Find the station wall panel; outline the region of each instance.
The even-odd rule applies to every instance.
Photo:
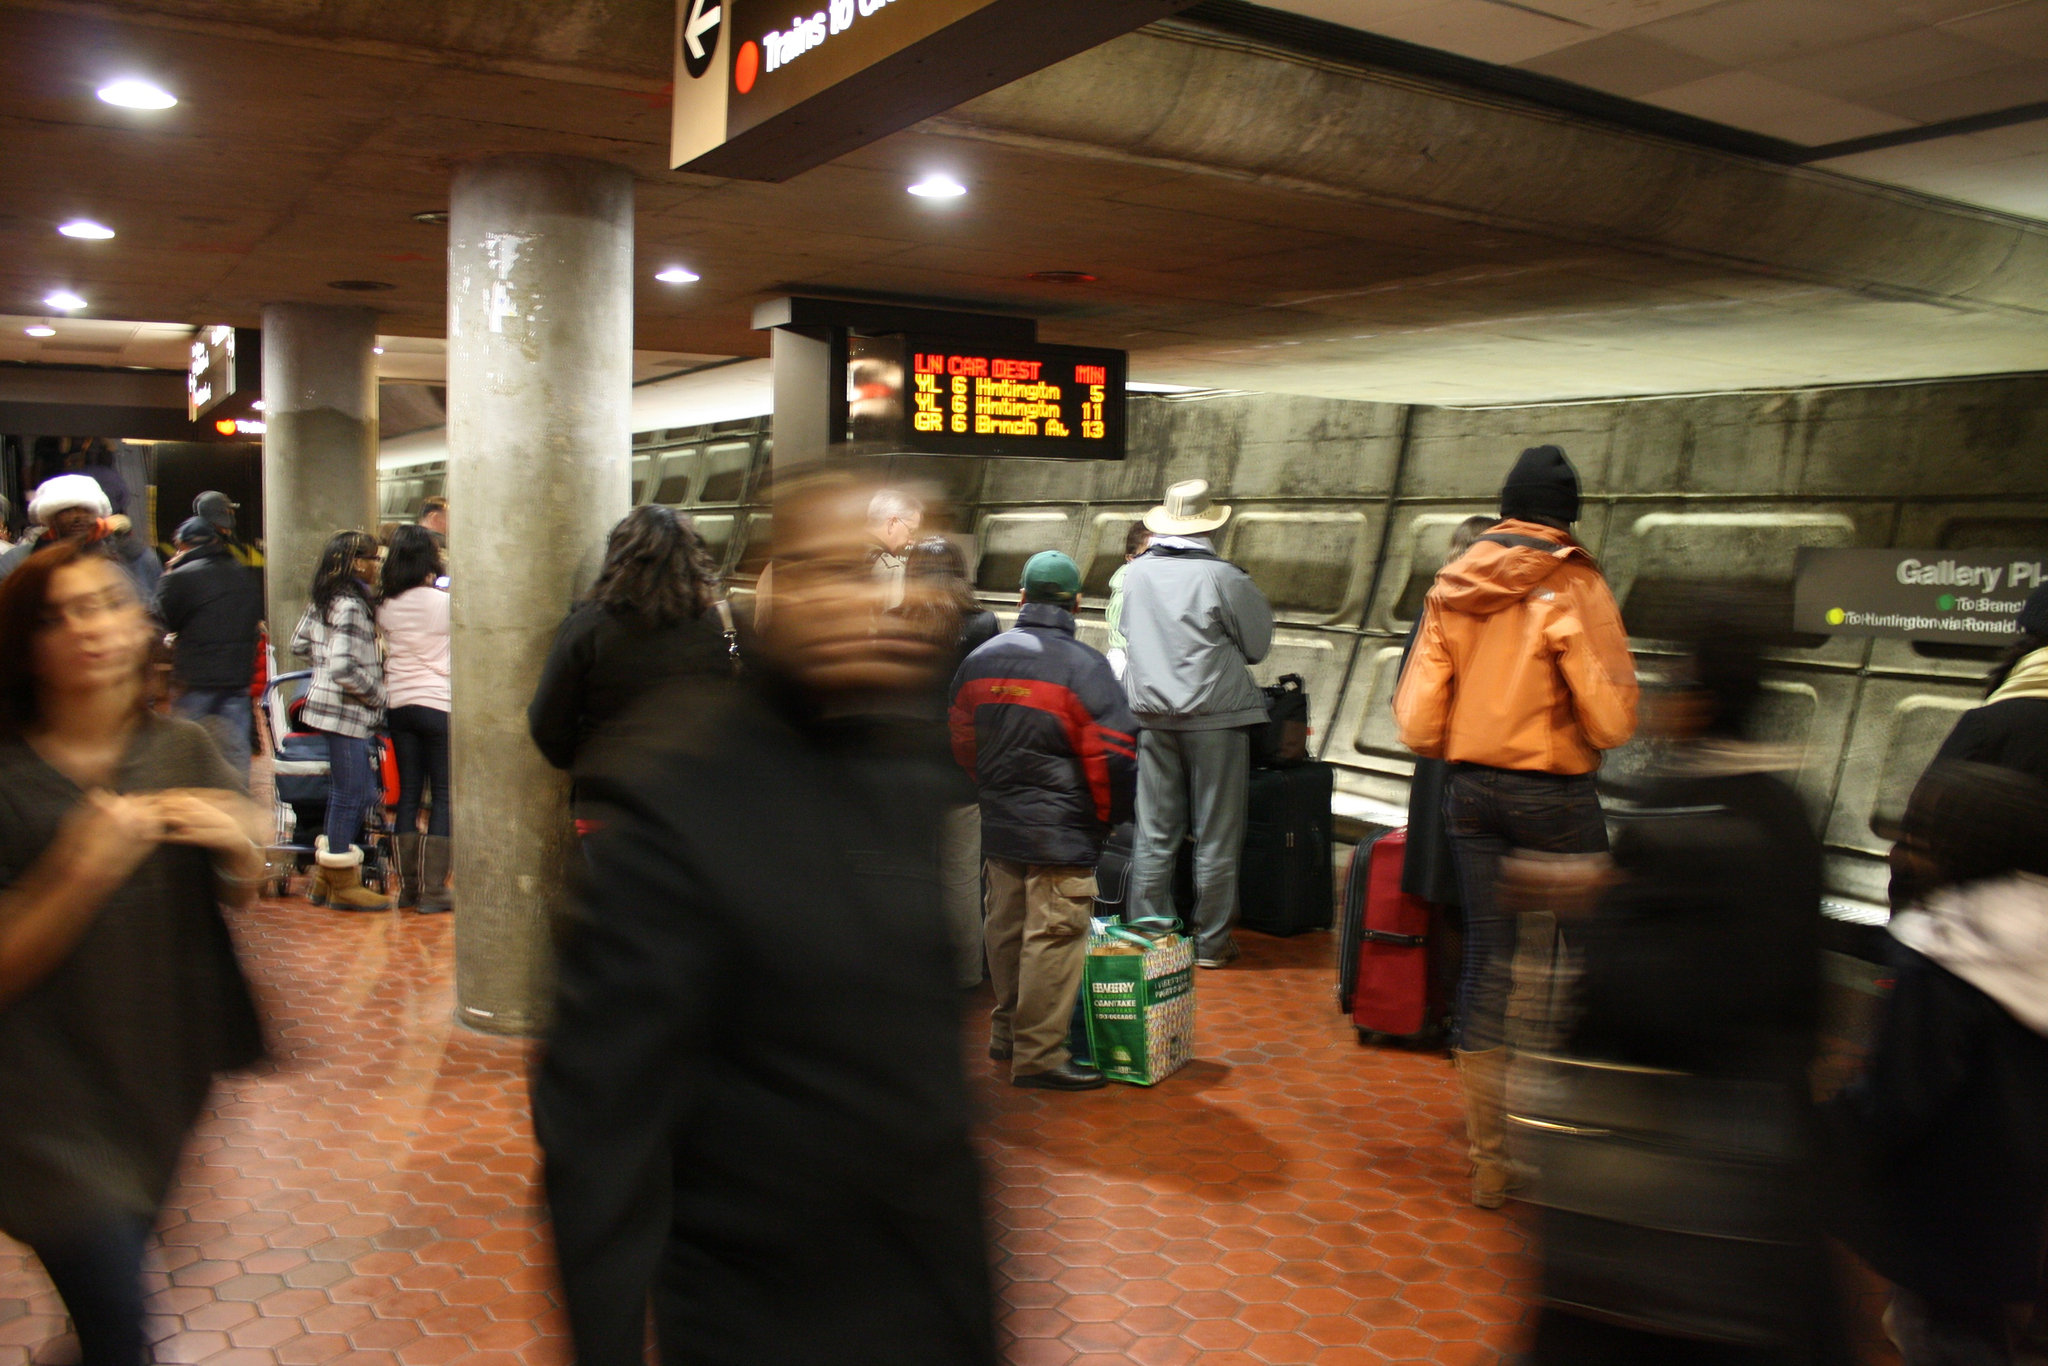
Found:
[[[1358,621],[1385,512],[1371,505],[1353,509],[1251,505],[1238,512],[1223,530],[1219,552],[1251,574],[1282,621],[1329,625]]]
[[[1036,507],[1023,509],[982,512],[975,525],[978,560],[974,583],[981,592],[1013,596],[1018,592],[1023,568],[1031,556],[1049,549],[1077,555],[1084,510],[1078,507],[1054,508]]]
[[[1829,845],[1882,855],[1912,787],[1962,714],[1980,702],[1980,688],[1959,681],[1870,677],[1863,681],[1827,831]]]

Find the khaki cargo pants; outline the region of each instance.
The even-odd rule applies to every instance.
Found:
[[[1083,972],[1089,922],[1097,889],[1094,868],[1032,865],[988,857],[985,932],[987,953],[996,1000],[991,1029],[991,1048],[1012,1047],[1011,1076],[1016,1077],[1050,1070],[1070,1060],[1066,1042]]]

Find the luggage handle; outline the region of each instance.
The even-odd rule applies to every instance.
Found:
[[[1150,937],[1122,924],[1113,924],[1106,930],[1106,937],[1119,939],[1148,948],[1156,947],[1158,939]],[[1145,924],[1161,926],[1158,937],[1185,932],[1183,922],[1176,918],[1166,921],[1146,921]]]
[[[1422,935],[1410,935],[1375,929],[1361,929],[1360,934],[1362,939],[1371,942],[1388,944],[1406,947],[1425,947],[1426,937]]]
[[[1302,675],[1294,673],[1280,675],[1274,686],[1288,692],[1297,693],[1305,692],[1305,681]]]

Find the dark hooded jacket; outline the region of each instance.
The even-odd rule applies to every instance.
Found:
[[[255,669],[257,641],[264,608],[261,578],[240,563],[224,544],[201,545],[179,557],[164,574],[159,588],[159,612],[166,630],[176,635],[173,657],[174,676],[187,688],[213,690],[248,689]]]
[[[1026,603],[1014,627],[972,652],[952,682],[950,719],[954,757],[976,783],[982,815],[982,847],[986,856],[1045,866],[1094,866],[1110,827],[1130,817],[1136,782],[1136,723],[1106,657],[1076,639],[1073,614],[1050,603]]]
[[[962,1049],[956,969],[935,868],[945,762],[919,724],[862,715],[831,718],[756,667],[742,685],[704,678],[673,680],[583,749],[574,772],[580,809],[593,819],[576,905],[560,954],[556,1016],[534,1084],[534,1114],[575,1356],[580,1366],[641,1366],[649,1292],[664,1362],[707,1366],[994,1366],[992,1298]]]
[[[2022,772],[2048,783],[2048,647],[2021,656],[2000,686],[1991,693],[1984,705],[1962,714],[1937,756],[1937,762],[1958,761],[1985,763]]]

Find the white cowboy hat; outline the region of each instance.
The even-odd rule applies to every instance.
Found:
[[[1220,528],[1230,517],[1232,510],[1229,506],[1213,503],[1209,496],[1209,486],[1206,480],[1196,479],[1178,482],[1169,486],[1163,502],[1145,514],[1143,522],[1147,529],[1157,535],[1203,535]]]

